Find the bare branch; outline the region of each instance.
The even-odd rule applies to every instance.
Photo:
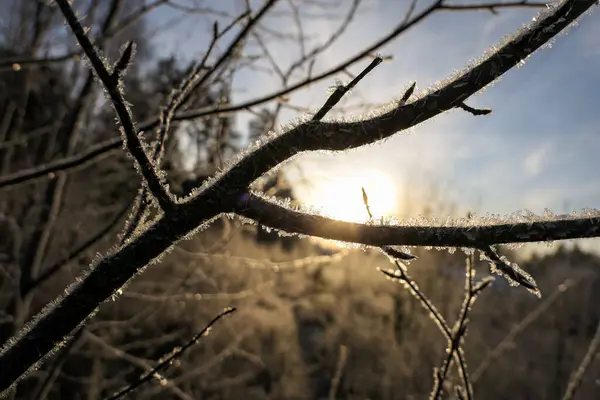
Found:
[[[599,322],[596,331],[581,362],[581,363],[569,381],[568,386],[562,399],[565,400],[572,400],[574,397],[577,390],[581,384],[586,371],[588,370],[594,359],[598,355],[597,352],[600,347],[600,320]]]
[[[174,350],[168,355],[164,356],[158,364],[139,379],[116,394],[108,398],[107,400],[117,400],[130,393],[146,382],[147,382],[156,376],[158,372],[169,366],[171,362],[192,346],[198,342],[201,338],[209,333],[213,325],[222,318],[236,311],[236,308],[227,308],[215,317],[197,334],[187,343],[181,347]]]
[[[526,223],[460,227],[377,226],[336,221],[287,209],[248,193],[250,183],[280,163],[302,151],[319,150],[344,150],[373,142],[415,125],[461,104],[469,97],[524,59],[594,5],[598,0],[567,0],[550,10],[485,60],[443,87],[423,97],[370,120],[354,123],[308,122],[286,132],[250,153],[231,168],[212,180],[194,197],[181,204],[172,204],[173,210],[157,217],[153,224],[119,249],[99,260],[88,273],[65,291],[65,295],[53,302],[2,349],[0,355],[0,390],[5,391],[38,363],[75,329],[92,315],[101,303],[112,296],[137,274],[185,237],[206,226],[223,213],[236,213],[277,229],[378,246],[399,244],[410,245],[468,247],[510,242],[524,242],[600,236],[600,217],[555,220]],[[128,146],[132,147],[129,135],[140,144],[121,94],[87,38],[77,26],[75,17],[66,0],[57,0],[87,53],[103,81],[109,83],[114,103],[128,136]],[[143,162],[148,160],[141,146],[133,149]],[[154,172],[148,164],[144,176],[152,182]]]
[[[498,244],[535,242],[594,237],[600,237],[600,216],[588,218],[572,219],[561,219],[523,223],[511,223],[476,226],[418,226],[390,225],[378,226],[330,219],[326,217],[293,210],[266,200],[254,194],[244,194],[235,208],[235,212],[269,227],[289,232],[373,246],[400,245],[411,246],[468,247],[478,248],[478,243],[489,245]]]
[[[446,321],[444,317],[435,306],[420,289],[415,281],[409,276],[403,263],[395,259],[396,270],[392,272],[381,270],[386,276],[394,281],[402,282],[409,291],[419,302],[423,308],[428,311],[433,321],[444,336],[448,343],[453,343],[453,332]],[[462,376],[467,379],[468,374],[466,368],[466,362],[464,359],[464,354],[460,348],[456,353],[458,361],[458,367]],[[465,381],[465,387],[469,387],[468,381]]]
[[[469,313],[481,289],[475,291],[473,285],[473,281],[475,269],[473,268],[474,260],[473,254],[466,257],[465,290],[465,297],[457,320],[452,330],[451,338],[448,342],[447,355],[440,369],[436,369],[435,384],[430,399],[435,400],[440,399],[443,393],[443,386],[452,361],[455,355],[459,356],[459,372],[463,380],[464,392],[467,399],[473,400],[473,389],[468,374],[463,352],[461,345],[467,330],[468,320]],[[489,279],[482,282],[491,282]]]
[[[467,70],[442,87],[412,102],[370,119],[354,122],[318,122],[312,121],[301,124],[266,143],[246,156],[225,173],[218,177],[215,187],[222,185],[228,186],[245,187],[260,176],[298,153],[317,150],[342,151],[370,144],[412,127],[455,107],[460,106],[471,96],[491,83],[522,61],[567,26],[572,16],[581,14],[591,6],[584,1],[564,2],[545,18],[539,18],[529,27],[525,28],[479,64]],[[205,197],[201,194],[196,201],[204,201]]]
[[[90,61],[95,72],[109,94],[116,112],[119,118],[126,141],[127,148],[136,161],[149,189],[165,212],[169,211],[174,203],[171,197],[149,159],[144,149],[134,125],[131,113],[123,97],[121,83],[117,76],[111,75],[102,59],[88,37],[67,0],[56,0],[67,22]]]
[[[0,177],[0,189],[7,188],[48,176],[57,172],[69,169],[83,168],[90,163],[100,161],[122,147],[122,142],[120,138],[115,139],[110,139],[89,147],[86,151],[73,156],[64,158],[35,167],[30,168]]]
[[[354,56],[338,65],[318,75],[311,75],[306,79],[295,84],[289,86],[284,89],[244,103],[230,106],[219,106],[198,110],[192,110],[177,114],[173,116],[173,121],[179,121],[205,117],[218,114],[224,114],[247,109],[279,98],[306,87],[311,84],[328,78],[340,72],[344,71],[350,66],[368,57],[379,48],[390,42],[437,10],[442,10],[442,1],[438,1],[412,19],[408,19],[412,14],[414,7],[412,3],[407,13],[407,18],[390,33],[372,45],[366,48]],[[43,167],[23,171],[0,178],[0,188],[14,185],[26,182],[31,179],[37,179],[46,174],[77,166],[81,163],[91,161],[98,157],[103,156],[103,152],[108,152],[120,148],[121,144],[121,138],[117,137],[101,144],[79,155],[47,164]],[[468,5],[466,9],[472,10],[490,8],[506,8],[516,3],[495,3],[491,4]],[[160,125],[160,119],[156,118],[138,124],[138,132],[153,129]],[[534,3],[536,7],[545,7],[545,3]],[[326,48],[324,44],[319,50]],[[521,6],[522,2],[518,2],[518,6]]]
[[[327,100],[323,106],[313,117],[313,121],[318,121],[322,119],[342,98],[347,92],[353,89],[356,85],[361,80],[370,72],[383,61],[381,57],[376,57],[359,75],[346,85],[339,85]]]
[[[441,6],[444,4],[443,0],[438,0],[413,18],[409,20],[405,20],[397,26],[388,34],[379,40],[343,62],[320,74],[312,75],[308,78],[279,91],[240,104],[224,107],[214,107],[203,109],[186,111],[175,116],[174,120],[185,120],[193,118],[201,118],[209,115],[222,114],[243,110],[252,107],[271,101],[303,88],[311,84],[328,78],[336,74],[345,70],[350,66],[370,56],[373,52],[387,44],[432,14],[437,11],[452,10]],[[510,3],[506,6],[502,3],[493,3],[489,4],[480,4],[466,5],[464,10],[477,10],[493,8],[497,9],[515,6],[515,3]],[[542,3],[536,2],[532,7],[539,8],[546,7],[546,3]],[[523,2],[518,2],[518,7],[522,6]],[[411,9],[406,15],[412,14]],[[152,125],[157,122],[151,123],[149,120],[148,124]],[[450,6],[457,7],[460,5]]]
[[[515,338],[535,321],[557,301],[563,293],[577,285],[582,278],[575,280],[569,279],[563,282],[551,295],[547,297],[540,303],[530,313],[511,329],[511,330],[497,346],[491,351],[487,355],[471,375],[472,382],[476,382],[487,370],[498,357],[510,347],[511,343],[514,343]]]

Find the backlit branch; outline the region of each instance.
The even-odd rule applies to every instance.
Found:
[[[360,243],[372,246],[398,245],[413,246],[468,247],[479,248],[483,245],[548,241],[581,238],[600,237],[600,214],[594,217],[573,219],[560,219],[545,221],[495,224],[476,226],[422,226],[388,225],[382,226],[335,220],[322,216],[294,210],[269,201],[253,194],[248,194],[239,202],[235,212],[240,215],[257,221],[266,226],[290,232],[348,242]]]
[[[545,6],[546,2],[534,2],[524,1],[500,3],[493,3],[471,4],[462,6],[457,4],[449,5],[442,1],[438,1],[412,17],[414,7],[409,8],[405,19],[386,35],[339,64],[319,74],[311,74],[305,79],[275,92],[238,104],[222,106],[221,105],[197,110],[190,110],[178,113],[173,117],[173,121],[181,121],[240,111],[275,100],[289,94],[307,87],[312,84],[329,78],[368,57],[379,48],[389,43],[414,26],[437,11],[454,10],[462,9],[466,10],[495,9],[493,10],[515,7],[535,7],[540,8]],[[78,166],[83,163],[98,159],[106,153],[121,148],[121,137],[116,137],[99,144],[89,150],[68,159],[58,160],[33,169],[22,171],[0,178],[0,188],[19,184],[42,177],[47,174]],[[138,132],[145,131],[158,127],[160,123],[159,117],[138,123]],[[74,55],[66,55],[67,59]]]
[[[238,186],[245,187],[262,175],[283,162],[301,152],[319,150],[342,151],[370,144],[389,137],[398,132],[412,127],[455,107],[461,107],[468,98],[494,81],[526,58],[570,24],[572,15],[580,15],[591,6],[592,1],[565,1],[545,18],[539,18],[528,28],[516,35],[485,60],[454,78],[451,82],[419,99],[367,120],[352,122],[318,122],[312,121],[301,124],[256,149],[221,176],[213,187],[226,186]],[[202,194],[197,200],[204,201]]]
[[[223,213],[236,213],[277,229],[376,246],[393,245],[472,247],[502,243],[553,240],[600,236],[600,215],[585,215],[579,218],[473,226],[377,226],[337,221],[285,208],[249,193],[249,184],[266,172],[301,152],[315,150],[345,150],[374,142],[416,125],[445,111],[462,105],[464,101],[524,59],[596,4],[598,0],[566,0],[543,13],[531,26],[525,28],[485,60],[429,94],[369,120],[351,123],[309,122],[299,125],[255,149],[181,204],[172,204],[171,211],[157,217],[154,223],[118,249],[96,262],[88,273],[65,291],[64,295],[49,305],[15,337],[8,341],[0,353],[0,390],[4,392],[49,354],[75,329],[93,315],[102,302],[114,295],[133,277],[159,258],[180,240],[207,226]],[[103,80],[106,69],[92,46],[82,45]],[[110,93],[117,105],[122,100],[121,93],[115,87]],[[142,148],[129,143],[131,152],[140,160]],[[118,115],[127,122],[128,109],[116,107]],[[70,8],[66,0],[56,0],[62,8]],[[151,171],[146,170],[143,176],[153,183]],[[126,126],[126,132],[138,139],[131,126]],[[66,13],[71,26],[76,21],[73,14]],[[162,190],[150,191],[163,196]],[[80,31],[77,37],[85,44]]]
[[[283,89],[246,102],[229,106],[219,106],[195,110],[190,110],[176,115],[173,120],[185,120],[204,117],[211,115],[229,113],[242,110],[268,102],[289,94],[321,80],[329,78],[338,73],[344,71],[352,65],[370,56],[371,54],[392,41],[405,32],[437,11],[457,11],[460,5],[446,5],[445,1],[439,0],[430,6],[424,9],[413,17],[409,19],[405,19],[391,31],[380,39],[344,61],[322,73],[318,74],[314,74],[302,81],[300,81]],[[526,4],[532,7],[542,8],[546,6],[547,2],[520,2],[494,3],[485,3],[464,5],[462,10],[483,10],[498,9],[514,7],[522,7]],[[148,122],[148,124],[152,123],[156,124],[156,121]]]

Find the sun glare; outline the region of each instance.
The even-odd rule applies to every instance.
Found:
[[[315,205],[322,210],[323,214],[335,219],[348,221],[361,222],[368,220],[368,214],[363,199],[361,187],[366,191],[371,212],[375,219],[396,214],[397,210],[397,193],[396,186],[386,174],[375,170],[364,170],[359,172],[332,177],[320,188],[318,196],[314,200]]]

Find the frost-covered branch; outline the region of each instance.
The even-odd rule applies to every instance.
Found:
[[[93,69],[109,95],[120,123],[126,146],[128,151],[135,160],[149,190],[165,212],[172,208],[173,200],[166,188],[161,181],[160,173],[156,171],[147,154],[136,130],[131,112],[123,96],[122,88],[121,75],[128,65],[133,55],[133,42],[129,43],[125,48],[120,59],[111,73],[87,35],[70,4],[68,0],[55,0],[64,15],[65,19],[90,62]]]
[[[447,4],[447,0],[437,0],[417,14],[413,15],[414,7],[410,6],[405,18],[388,33],[375,42],[369,45],[350,57],[331,68],[319,74],[313,74],[305,79],[285,88],[245,102],[228,106],[218,106],[183,112],[175,116],[174,120],[185,120],[204,117],[221,113],[229,113],[247,109],[290,94],[295,91],[344,71],[352,65],[369,57],[380,48],[388,44],[400,35],[438,11],[481,10],[496,10],[515,7],[532,7],[541,8],[546,7],[547,2],[531,2],[526,0],[514,2],[494,2],[488,3],[484,2],[472,4]],[[158,122],[152,121],[153,125]]]
[[[600,237],[600,212],[590,212],[577,218],[561,218],[544,220],[540,217],[530,222],[511,222],[475,225],[458,225],[460,221],[450,225],[378,225],[335,220],[319,215],[291,209],[283,205],[272,202],[253,194],[247,194],[239,201],[235,210],[237,214],[256,221],[263,225],[287,232],[319,237],[347,242],[359,243],[374,246],[397,245],[416,246],[463,247],[479,248],[483,245],[548,241],[582,238]]]
[[[161,111],[156,143],[153,147],[150,157],[155,168],[160,168],[165,151],[165,145],[174,113],[186,102],[186,98],[196,89],[205,83],[229,57],[255,24],[274,3],[274,1],[270,1],[252,18],[238,34],[229,47],[212,68],[200,76],[201,71],[207,69],[207,62],[219,39],[224,35],[240,21],[248,16],[247,12],[242,14],[220,32],[216,21],[213,25],[213,36],[207,50],[201,60],[197,62],[175,90],[170,93],[168,103]],[[134,202],[133,211],[125,226],[121,235],[121,244],[126,241],[145,220],[149,214],[148,206],[152,203],[152,197],[146,186],[142,185]]]
[[[122,398],[136,389],[140,386],[156,377],[159,371],[165,369],[178,357],[195,344],[204,336],[206,336],[214,324],[224,317],[236,311],[236,308],[227,308],[215,317],[197,334],[192,337],[186,344],[163,356],[158,364],[153,368],[143,374],[139,379],[108,398],[108,400],[117,400]]]
[[[577,369],[573,373],[569,381],[568,386],[561,400],[572,400],[576,393],[582,383],[585,374],[592,364],[594,360],[598,355],[598,350],[600,347],[600,323],[599,321],[595,333],[581,362]]]
[[[448,80],[447,84],[407,104],[402,103],[388,112],[368,120],[348,123],[332,122],[305,122],[258,145],[183,202],[172,204],[165,197],[161,202],[172,208],[109,255],[97,260],[87,273],[65,291],[65,295],[51,303],[15,337],[9,340],[0,352],[0,391],[4,392],[66,340],[71,332],[90,318],[104,301],[114,295],[149,264],[154,263],[179,241],[206,227],[223,213],[235,213],[280,230],[375,246],[396,245],[472,247],[502,243],[553,240],[600,236],[600,215],[593,213],[576,218],[495,223],[479,226],[468,224],[464,226],[404,226],[400,225],[378,226],[337,221],[295,210],[267,201],[250,193],[249,185],[263,174],[301,152],[316,150],[344,150],[375,142],[420,123],[454,107],[461,107],[468,98],[522,61],[594,5],[598,0],[567,0],[544,11],[532,25],[522,30],[478,64]],[[132,125],[125,125],[130,150],[142,165],[147,158]],[[131,119],[118,87],[108,87],[122,124],[128,124]],[[152,193],[160,197],[168,195],[153,174],[152,165],[147,165],[143,171],[144,178],[157,187],[150,188]],[[90,57],[102,80],[107,79],[105,66],[99,58]],[[78,37],[87,53],[94,53],[93,46],[89,48],[79,31]],[[62,8],[70,8],[66,0],[56,0]],[[74,14],[66,13],[70,24],[74,26]],[[132,149],[129,135],[134,140]]]
[[[414,101],[394,108],[387,112],[369,119],[352,122],[330,122],[310,121],[302,123],[259,145],[219,177],[210,189],[225,186],[246,187],[256,179],[276,166],[301,152],[321,150],[342,151],[370,144],[389,137],[400,131],[408,129],[455,107],[460,107],[472,95],[484,88],[512,68],[521,63],[529,56],[570,24],[576,18],[597,2],[590,0],[575,0],[564,2],[545,11],[528,27],[523,29],[505,42],[478,64],[460,72],[454,77],[449,78],[444,85]],[[207,190],[192,201],[198,206],[211,195],[211,190]]]
[[[447,4],[443,1],[437,1],[430,6],[413,16],[414,7],[410,7],[404,19],[386,35],[337,65],[319,74],[311,74],[305,79],[263,96],[241,103],[228,106],[218,105],[198,110],[189,110],[178,113],[173,117],[173,121],[182,121],[245,110],[277,99],[307,87],[317,82],[327,79],[370,56],[378,49],[395,39],[437,11],[451,11],[496,10],[517,7],[533,7],[540,8],[545,6],[546,2],[534,2],[526,1],[471,4],[466,5],[454,4]],[[17,172],[0,178],[0,188],[21,184],[31,180],[40,178],[50,173],[81,166],[85,163],[98,160],[122,146],[120,136],[101,143],[72,157],[54,161],[41,166]],[[159,126],[160,118],[153,118],[138,124],[138,132],[150,130]],[[63,57],[69,58],[77,54],[74,53]],[[325,47],[321,46],[318,51]]]

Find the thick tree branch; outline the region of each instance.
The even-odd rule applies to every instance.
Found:
[[[368,121],[357,123],[333,123],[313,122],[302,124],[256,149],[199,191],[198,195],[181,204],[173,204],[173,210],[158,217],[153,224],[134,239],[129,240],[118,250],[97,261],[90,271],[65,291],[65,295],[53,302],[13,339],[9,340],[0,353],[0,389],[4,392],[55,349],[70,333],[94,314],[101,303],[112,296],[147,265],[154,262],[181,239],[205,227],[222,213],[236,213],[277,229],[376,246],[403,245],[478,247],[482,244],[552,240],[600,236],[600,216],[523,223],[460,227],[374,226],[337,221],[286,209],[248,193],[248,185],[265,172],[300,152],[312,150],[342,150],[370,143],[417,124],[444,111],[460,105],[470,96],[491,82],[534,51],[594,5],[598,0],[567,0],[548,11],[489,58],[443,87],[424,97]],[[65,0],[56,0],[64,7],[69,7]],[[127,110],[120,109],[120,116],[127,117]],[[122,101],[121,93],[115,92],[115,98]]]
[[[245,195],[235,208],[235,213],[258,222],[263,225],[284,231],[342,241],[365,244],[372,246],[399,245],[414,246],[467,247],[479,248],[483,245],[548,241],[579,238],[600,237],[600,215],[588,218],[572,219],[561,219],[520,223],[510,223],[476,226],[431,226],[373,225],[342,221],[290,209],[278,204],[273,203],[253,194]]]

